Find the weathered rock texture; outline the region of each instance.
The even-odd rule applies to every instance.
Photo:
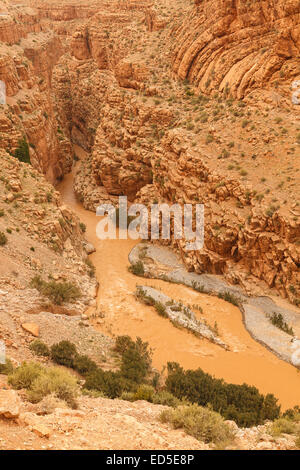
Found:
[[[227,91],[237,98],[241,98],[254,88],[268,87],[273,85],[280,73],[286,77],[295,75],[299,73],[300,34],[300,6],[298,0],[285,1],[261,0],[256,1],[236,0],[195,0],[195,7],[189,16],[178,26],[174,26],[173,33],[176,43],[173,68],[177,75],[182,79],[189,79],[203,92],[208,92],[214,90]]]

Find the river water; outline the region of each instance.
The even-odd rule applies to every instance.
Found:
[[[96,226],[99,220],[94,213],[88,211],[76,200],[73,190],[73,175],[69,173],[58,187],[63,201],[73,209],[87,227],[86,237],[98,250],[90,257],[96,268],[96,275],[100,284],[97,300],[97,310],[104,313],[103,325],[94,324],[95,328],[110,336],[128,335],[134,338],[139,335],[144,341],[148,341],[153,351],[153,365],[160,370],[170,361],[176,361],[186,368],[194,369],[199,367],[217,377],[233,383],[254,385],[263,393],[272,393],[278,398],[283,409],[300,404],[300,373],[296,368],[281,360],[253,339],[244,327],[240,310],[231,304],[214,297],[198,293],[187,287],[158,280],[141,279],[128,272],[128,254],[137,242],[132,240],[99,240],[96,235]],[[137,284],[148,285],[159,289],[172,298],[185,304],[200,305],[204,313],[200,315],[211,325],[217,322],[221,338],[231,346],[231,351],[226,351],[204,339],[200,339],[188,332],[174,327],[168,319],[160,317],[152,307],[145,306],[135,299],[134,294]],[[84,159],[84,152],[76,147],[76,153]]]

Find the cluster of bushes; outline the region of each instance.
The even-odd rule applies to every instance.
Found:
[[[166,389],[176,397],[180,399],[186,398],[189,402],[204,406],[210,405],[214,411],[218,412],[226,419],[235,421],[239,426],[246,427],[261,424],[266,420],[274,420],[278,418],[280,414],[280,406],[277,405],[277,400],[271,393],[265,396],[259,393],[257,388],[246,384],[240,385],[228,384],[221,379],[217,379],[200,369],[184,371],[177,363],[168,363],[168,375],[166,381]]]
[[[68,282],[45,281],[39,276],[35,276],[32,280],[30,284],[33,288],[37,289],[41,294],[49,298],[53,303],[57,305],[61,305],[65,302],[74,302],[78,300],[81,296],[80,290],[74,283]]]
[[[272,324],[286,333],[292,336],[294,336],[294,332],[292,327],[291,327],[285,322],[283,317],[281,313],[275,313],[275,312],[270,316],[270,320]]]
[[[35,340],[30,344],[30,348],[35,354],[39,356],[51,358],[51,360],[57,364],[73,369],[80,374],[84,376],[96,370],[98,365],[86,355],[82,355],[78,354],[76,347],[73,343],[65,340],[55,344],[54,343],[50,349],[46,344],[39,340]]]
[[[25,389],[27,394],[27,398],[33,403],[37,403],[45,397],[49,395],[53,395],[60,399],[65,401],[70,407],[75,408],[77,407],[76,398],[78,394],[78,390],[77,379],[67,371],[57,367],[45,367],[37,363],[31,362],[24,362],[21,366],[13,370],[8,376],[8,383],[16,390]]]
[[[218,294],[218,297],[238,307],[239,307],[241,303],[241,299],[235,296],[235,295],[228,291],[221,293]]]
[[[226,419],[235,421],[239,426],[245,427],[261,424],[266,420],[274,420],[280,417],[280,407],[277,403],[277,399],[271,393],[265,396],[259,393],[257,388],[246,384],[240,385],[226,383],[221,379],[217,379],[200,369],[194,370],[185,370],[176,363],[168,363],[166,383],[162,390],[158,390],[159,374],[153,374],[152,365],[152,353],[149,349],[149,345],[138,338],[134,341],[128,336],[121,336],[116,339],[115,350],[120,358],[119,370],[113,371],[107,371],[103,370],[87,356],[78,354],[75,345],[66,340],[52,346],[50,350],[38,340],[34,341],[30,346],[33,351],[42,356],[48,356],[56,363],[73,369],[86,378],[84,386],[86,390],[99,392],[110,398],[121,397],[129,401],[144,400],[154,403],[159,403],[174,407],[184,404],[196,404],[203,407],[211,406],[212,410],[218,412]]]
[[[98,367],[98,368],[87,375],[84,387],[88,390],[95,390],[103,393],[110,398],[115,398],[119,397],[125,392],[136,392],[140,384],[144,383],[148,380],[151,373],[151,351],[149,350],[148,343],[143,342],[139,337],[135,342],[128,336],[119,336],[116,341],[115,350],[120,356],[120,366],[118,371],[105,371]]]

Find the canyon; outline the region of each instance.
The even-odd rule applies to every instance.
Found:
[[[128,271],[128,255],[136,246],[136,240],[97,240],[95,208],[101,203],[118,204],[118,195],[125,195],[131,203],[205,204],[205,243],[202,251],[187,251],[185,239],[159,242],[178,256],[188,273],[213,275],[250,296],[264,296],[273,299],[297,337],[300,333],[297,315],[300,311],[300,107],[291,97],[300,78],[300,6],[297,0],[286,2],[231,0],[91,0],[26,0],[21,5],[15,1],[1,0],[0,5],[0,78],[6,85],[6,103],[0,106],[0,212],[0,230],[7,235],[8,243],[0,247],[2,263],[0,269],[0,339],[4,340],[8,354],[17,363],[34,358],[28,347],[34,336],[26,327],[32,323],[39,328],[37,335],[50,345],[59,340],[70,339],[107,369],[115,366],[111,351],[113,340],[118,335],[139,336],[153,347],[153,365],[159,371],[170,361],[176,361],[187,368],[200,368],[232,383],[250,383],[264,393],[274,393],[284,409],[300,404],[298,370],[251,337],[238,307],[210,294],[160,279],[140,279]],[[197,319],[212,330],[215,322],[220,333],[215,343],[180,329],[135,298],[136,284],[141,284],[187,306],[200,305],[202,314],[193,309]],[[28,283],[34,276],[80,285],[82,297],[68,305],[54,306]],[[151,447],[148,426],[131,404],[117,419],[124,424],[134,415],[145,429]],[[195,440],[183,441],[174,430],[172,446],[198,446]],[[26,146],[32,167],[16,160],[16,153]],[[158,445],[167,446],[164,435],[157,431]],[[86,398],[83,406],[90,411],[91,405]],[[108,400],[102,404],[112,413]],[[286,311],[296,312],[292,319]]]

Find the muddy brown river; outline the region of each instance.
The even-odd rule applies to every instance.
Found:
[[[128,254],[137,242],[130,240],[99,240],[96,235],[96,226],[99,220],[94,213],[88,211],[76,200],[73,190],[73,174],[66,176],[58,188],[65,203],[73,209],[87,227],[86,237],[98,250],[90,257],[96,268],[96,275],[100,285],[97,301],[97,309],[105,314],[102,326],[95,324],[95,328],[110,336],[127,334],[134,338],[138,336],[149,343],[153,351],[153,365],[160,370],[169,361],[176,361],[186,368],[194,369],[199,367],[217,377],[233,383],[254,385],[263,393],[272,393],[278,398],[283,409],[291,407],[300,403],[300,373],[296,368],[281,360],[253,339],[244,327],[240,310],[236,307],[218,298],[198,293],[187,287],[158,280],[143,279],[142,283],[159,289],[171,298],[186,304],[199,304],[203,310],[201,316],[211,325],[217,322],[221,338],[232,348],[228,352],[204,339],[200,339],[188,332],[174,327],[170,321],[159,316],[154,309],[137,302],[134,295],[137,284],[141,283],[139,278],[128,272]],[[76,147],[76,152],[82,159],[85,153]]]

